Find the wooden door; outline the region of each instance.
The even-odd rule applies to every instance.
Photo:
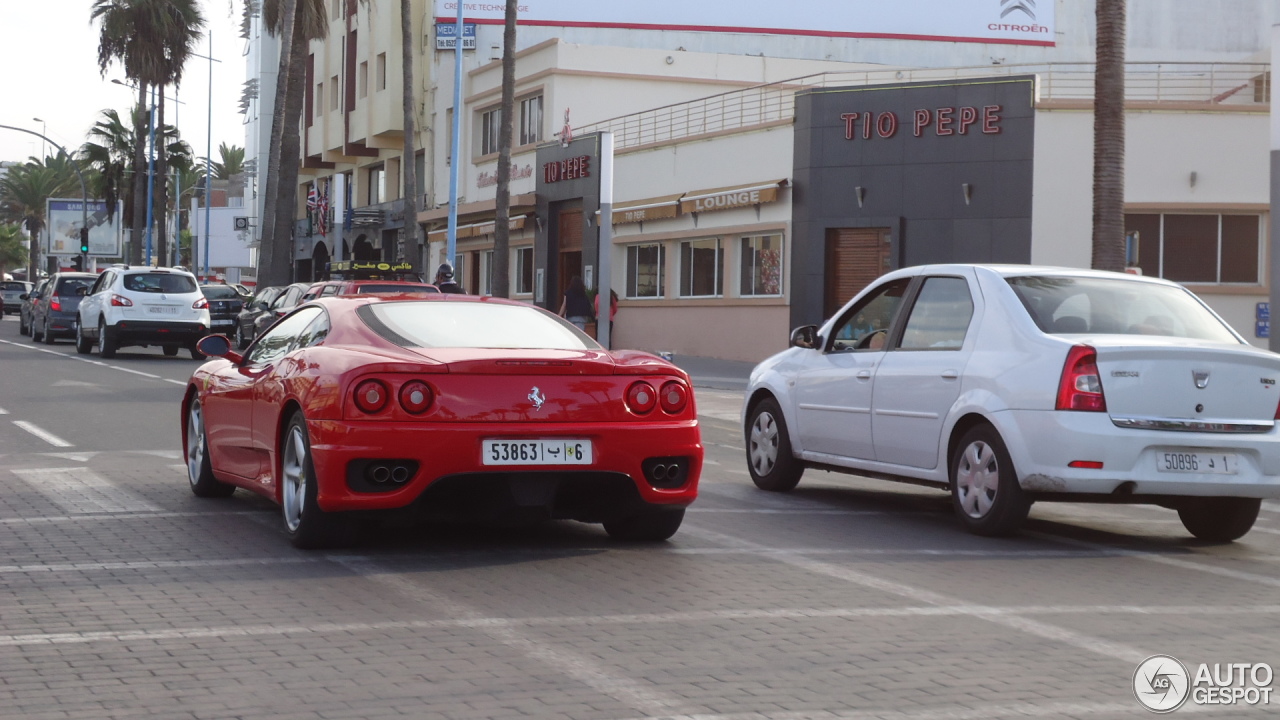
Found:
[[[891,236],[888,228],[832,228],[827,230],[826,240],[824,316],[829,317],[837,312],[844,304],[877,278],[892,269],[891,264]]]
[[[557,284],[558,288],[558,296],[552,308],[554,310],[558,308],[571,279],[582,274],[583,214],[582,209],[559,212],[557,224],[557,244],[559,255]]]

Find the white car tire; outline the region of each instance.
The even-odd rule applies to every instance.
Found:
[[[986,536],[1003,536],[1017,531],[1025,523],[1032,501],[1019,484],[1016,471],[1004,442],[995,428],[987,424],[980,424],[968,430],[956,446],[950,462],[950,482],[954,509],[957,516],[971,533]]]
[[[1193,536],[1204,541],[1218,543],[1232,542],[1248,533],[1254,525],[1260,510],[1261,500],[1253,498],[1213,497],[1198,497],[1185,499],[1178,507],[1179,516],[1185,527]]]
[[[753,481],[760,489],[772,492],[788,492],[796,487],[804,471],[803,465],[793,454],[786,422],[780,407],[774,397],[767,397],[753,406],[748,416],[745,431],[745,440],[748,468]]]

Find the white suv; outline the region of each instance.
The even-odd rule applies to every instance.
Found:
[[[176,269],[114,265],[102,273],[79,306],[76,333],[76,350],[81,354],[90,354],[95,342],[103,359],[113,357],[119,347],[161,345],[166,355],[175,355],[183,347],[188,348],[193,359],[203,359],[194,344],[208,333],[210,324],[208,303],[191,273]]]

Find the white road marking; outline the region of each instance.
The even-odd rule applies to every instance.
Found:
[[[80,356],[48,349],[33,347],[20,343],[0,339],[0,343],[60,356],[69,359],[116,370],[148,378],[185,386],[186,382],[162,377],[155,374],[140,371]]]
[[[385,631],[389,630],[534,628],[549,627],[570,628],[619,625],[699,624],[718,621],[860,619],[904,617],[953,617],[970,615],[973,607],[914,606],[893,608],[877,607],[732,609],[659,613],[615,614],[591,616],[550,616],[517,618],[481,617],[341,623],[319,623],[307,625],[263,625],[213,626],[122,631],[96,631],[0,635],[0,646],[83,643],[202,638],[221,638]],[[1134,615],[1158,618],[1182,616],[1219,615],[1225,617],[1273,615],[1280,614],[1280,605],[1234,606],[1023,606],[1003,608],[981,608],[985,611],[1013,615]],[[319,561],[308,558],[290,559],[279,558],[273,562],[283,563]],[[271,564],[271,559],[234,561],[239,564]]]
[[[16,420],[12,423],[21,429],[55,447],[73,447],[73,444],[29,422]]]
[[[1139,649],[1087,635],[1024,617],[998,614],[998,608],[968,606],[970,616],[1025,633],[1069,645],[1135,665],[1152,654]],[[954,598],[925,589],[881,578],[855,569],[813,559],[792,553],[779,553],[768,556],[773,560],[801,569],[928,605],[945,606],[966,606]],[[685,527],[683,533],[729,547],[759,550],[765,547],[756,543],[729,535],[697,527]]]
[[[1056,718],[1098,715],[1116,715],[1132,718],[1137,702],[1122,703],[1059,702],[1055,703],[1017,703],[997,706],[983,705],[973,708],[961,707],[954,704],[910,710],[860,710],[836,712],[828,711],[803,711],[753,712],[636,718],[632,720],[985,720],[989,718]],[[1189,704],[1179,709],[1180,714],[1205,712],[1214,706]]]
[[[458,619],[477,622],[476,627],[490,637],[540,663],[553,667],[603,694],[647,715],[664,716],[691,714],[691,707],[684,699],[664,693],[651,683],[602,669],[599,659],[556,647],[546,642],[532,639],[513,626],[482,623],[484,619],[472,609],[406,579],[401,574],[381,569],[375,563],[348,558],[335,558],[336,562],[364,579],[419,602],[431,605]]]
[[[50,387],[82,387],[97,388],[99,385],[87,382],[75,380],[60,380],[53,383]]]
[[[116,486],[89,468],[75,467],[71,468],[31,469],[14,469],[14,473],[69,514],[80,514],[126,512],[158,512],[164,510],[140,496]]]
[[[167,378],[163,378],[162,377],[163,381],[182,386],[186,386],[188,384],[183,381]]]
[[[8,411],[2,408],[0,408],[0,415],[5,415],[9,414]]]
[[[283,558],[246,558],[198,560],[92,562],[19,565],[0,565],[0,574],[30,574],[64,572],[170,569],[192,569],[216,567],[312,563],[322,561],[324,557],[285,557]]]
[[[161,379],[160,375],[157,375],[127,368],[121,366],[109,365],[110,368],[124,372],[152,379]]]
[[[1280,588],[1280,578],[1256,574],[1167,556],[1162,554],[1112,547],[1102,544],[1064,537],[1048,533],[1024,531],[1023,534],[1061,544],[1098,550],[1105,549],[1110,552],[1123,556],[1179,568],[1193,570],[1219,576],[1272,587]]]
[[[1267,511],[1280,513],[1280,502],[1269,500],[1264,500],[1262,503],[1262,508]]]

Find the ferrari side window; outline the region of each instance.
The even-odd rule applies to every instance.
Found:
[[[289,352],[293,347],[295,342],[303,332],[323,310],[317,307],[306,307],[282,320],[256,341],[246,361],[251,365],[260,365],[274,362]]]
[[[321,343],[330,331],[330,324],[326,313],[322,312],[311,322],[298,338],[295,349],[305,348]]]

